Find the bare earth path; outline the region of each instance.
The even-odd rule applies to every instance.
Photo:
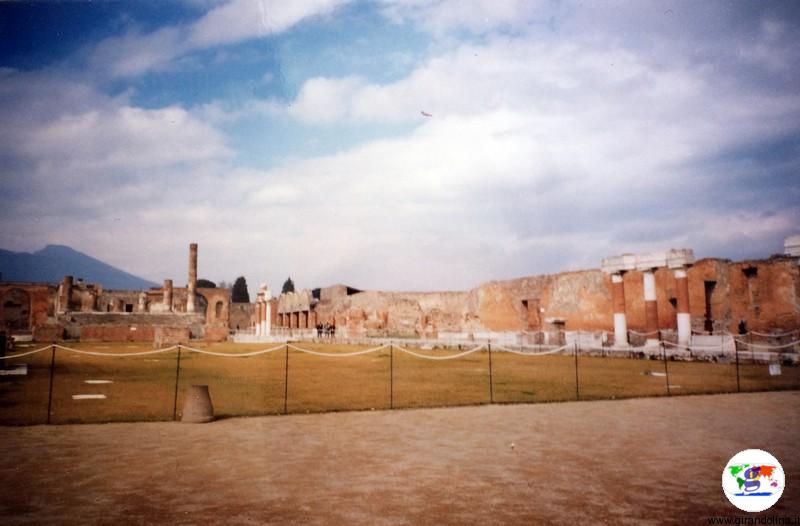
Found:
[[[787,485],[780,503],[763,515],[800,516],[800,391],[592,402],[322,414],[232,419],[206,424],[148,423],[0,428],[0,515],[5,523],[114,523],[259,524],[263,523],[360,524],[506,523],[619,524],[706,524],[709,515],[745,515],[731,506],[719,488],[722,470],[730,456],[744,448],[762,448],[774,453],[785,469]]]

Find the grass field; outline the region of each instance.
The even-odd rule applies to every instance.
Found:
[[[185,388],[192,384],[208,384],[217,417],[270,414],[291,413],[483,404],[490,402],[489,352],[482,351],[450,361],[430,361],[387,349],[375,353],[351,357],[321,357],[290,350],[288,354],[288,390],[285,382],[287,353],[283,350],[259,356],[234,358],[211,356],[182,351],[176,405],[179,419]],[[57,350],[53,372],[51,423],[170,420],[175,406],[177,351],[136,357],[104,357],[81,355]],[[496,403],[519,403],[621,398],[668,395],[663,361],[579,356],[577,369],[574,356],[523,356],[502,352],[492,352],[491,399]],[[28,364],[27,376],[0,376],[0,424],[43,424],[47,419],[51,356],[48,351],[10,361]],[[671,395],[738,391],[735,364],[671,361],[667,363]],[[751,391],[800,388],[800,368],[784,366],[780,376],[771,376],[766,365],[741,364],[740,369],[740,390]],[[112,353],[121,353],[153,350],[148,344],[114,343],[95,344],[73,343],[69,347]],[[264,344],[226,344],[192,345],[217,352],[241,353],[265,348]],[[352,352],[366,347],[302,342],[301,348],[332,353]],[[79,394],[103,394],[105,399],[72,399]],[[454,352],[415,350],[423,355],[444,356]],[[112,383],[85,383],[102,379]],[[36,347],[20,348],[18,353]]]

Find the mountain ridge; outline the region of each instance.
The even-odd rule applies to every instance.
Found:
[[[33,253],[11,251],[0,248],[0,272],[2,281],[35,282],[58,284],[65,275],[71,275],[77,279],[80,278],[87,282],[101,284],[105,289],[128,290],[144,290],[158,285],[155,283],[117,268],[100,260],[78,251],[66,245],[50,244]]]

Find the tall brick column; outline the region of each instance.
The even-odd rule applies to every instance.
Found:
[[[645,327],[646,336],[648,345],[657,343],[658,319],[656,296],[656,290],[654,273],[653,269],[643,270],[643,281],[645,308],[645,318],[646,322]]]
[[[190,244],[189,265],[187,293],[187,300],[186,311],[193,314],[196,310],[196,301],[197,267],[197,244],[195,243]]]
[[[624,346],[628,345],[627,334],[627,324],[625,310],[625,302],[623,278],[622,272],[611,274],[612,284],[612,297],[614,324],[614,345]]]
[[[59,292],[59,312],[65,312],[69,311],[69,303],[71,298],[73,286],[73,276],[68,275],[63,277],[62,283]]]
[[[685,268],[678,268],[674,270],[676,282],[676,306],[677,314],[678,342],[681,346],[690,344],[691,330],[691,318],[689,308],[689,299],[688,280],[687,273]]]
[[[171,279],[165,279],[163,287],[163,298],[162,300],[165,312],[172,312],[173,292],[173,283]]]

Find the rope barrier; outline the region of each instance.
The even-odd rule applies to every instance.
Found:
[[[190,347],[183,345],[178,346],[183,349],[201,354],[224,357],[230,357],[234,358],[241,357],[249,357],[274,352],[285,348],[285,344],[281,344],[272,348],[242,353],[224,353],[199,349]]]
[[[628,347],[608,347],[586,346],[579,346],[579,351],[592,351],[632,353],[635,352],[644,352],[653,350],[658,348],[656,346]]]
[[[178,348],[178,344],[167,348],[148,351],[121,353],[109,353],[94,351],[90,351],[66,347],[56,344],[53,347],[77,354],[97,356],[122,357],[149,355],[158,354],[172,351]]]
[[[751,348],[768,349],[780,349],[785,348],[792,347],[800,343],[800,340],[795,340],[786,344],[778,345],[758,344],[754,344],[742,339],[736,338],[732,338],[736,341]]]
[[[630,333],[633,334],[641,336],[658,335],[660,331],[656,330],[654,331],[644,332],[640,332],[633,330],[629,330]]]
[[[76,354],[109,357],[128,357],[160,354],[170,352],[179,348],[195,353],[229,358],[250,357],[275,352],[288,347],[296,351],[322,357],[351,357],[378,352],[392,346],[405,353],[419,358],[431,360],[448,360],[466,356],[485,348],[486,344],[449,356],[431,356],[418,353],[392,343],[362,350],[342,353],[329,353],[302,348],[291,344],[282,344],[266,349],[241,353],[226,353],[200,349],[181,345],[175,345],[162,349],[136,352],[114,353],[77,349],[55,344],[22,353],[4,356],[0,356],[0,360],[10,360],[32,355],[46,351],[53,347]],[[725,341],[720,345],[684,345],[663,341],[663,345],[689,352],[725,352]],[[579,350],[584,351],[617,352],[645,352],[653,350],[654,346],[634,347],[601,347],[589,345],[579,345]],[[800,339],[782,345],[755,344],[733,336],[732,340],[745,346],[750,353],[755,349],[770,350],[787,349],[800,344]],[[572,346],[567,345],[540,352],[528,352],[512,349],[495,343],[495,349],[523,356],[541,356],[559,354]],[[542,348],[539,346],[521,346],[521,348]]]
[[[797,334],[800,329],[797,329],[789,331],[780,333],[764,333],[756,331],[751,331],[749,333],[757,336],[777,338]]]
[[[52,347],[48,345],[48,346],[38,349],[22,353],[12,355],[4,356],[0,356],[0,359],[6,360],[9,359],[18,358],[26,356],[31,355],[48,350]]]
[[[376,347],[364,350],[345,353],[328,353],[300,348],[289,343],[287,347],[300,352],[318,356],[329,357],[345,357],[363,355],[376,352],[384,349],[390,346],[392,344],[386,344]]]
[[[514,354],[524,356],[542,356],[555,354],[563,351],[572,346],[566,345],[550,350],[537,353],[522,352],[515,350],[499,345],[495,345],[495,349]]]
[[[422,359],[435,360],[449,360],[459,358],[473,353],[479,351],[485,347],[485,345],[481,345],[472,349],[453,355],[449,356],[429,356],[421,354],[416,353],[405,348],[395,345],[394,347],[398,350],[405,353]]]
[[[667,346],[691,352],[692,348],[689,346],[684,345],[670,342],[668,341],[663,341],[662,343]],[[714,347],[717,349],[720,347]]]

